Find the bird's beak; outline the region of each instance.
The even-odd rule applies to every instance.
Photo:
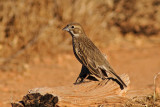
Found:
[[[67,26],[62,29],[62,30],[69,31],[69,30],[68,26]]]

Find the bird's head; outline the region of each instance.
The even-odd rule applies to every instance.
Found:
[[[84,31],[80,24],[76,23],[73,23],[69,24],[65,27],[62,29],[69,32],[72,36],[72,37],[76,37],[85,35]]]

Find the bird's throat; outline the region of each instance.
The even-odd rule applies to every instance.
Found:
[[[72,31],[68,32],[70,33],[72,37],[79,37],[81,35],[79,33],[75,33]]]

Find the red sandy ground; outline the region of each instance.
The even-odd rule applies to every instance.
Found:
[[[30,70],[25,72],[0,72],[0,107],[9,107],[11,102],[19,100],[23,97],[22,96],[26,94],[28,90],[33,88],[40,87],[51,87],[60,86],[68,84],[72,84],[76,79],[79,73],[81,68],[81,64],[77,61],[72,52],[67,54],[60,54],[56,56],[55,57],[55,58],[51,60],[46,58],[46,60],[42,63],[40,63],[41,61],[35,59],[34,64],[32,64]],[[152,47],[136,49],[128,49],[110,50],[106,51],[108,52],[102,51],[107,54],[108,58],[109,61],[117,73],[117,74],[121,74],[125,73],[129,75],[131,83],[130,84],[130,89],[145,89],[147,88],[152,89],[153,87],[153,79],[155,75],[159,72],[160,72],[160,46],[155,46],[157,47]]]

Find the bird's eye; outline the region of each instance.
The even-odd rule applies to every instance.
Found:
[[[71,26],[71,28],[74,28],[74,26]]]

